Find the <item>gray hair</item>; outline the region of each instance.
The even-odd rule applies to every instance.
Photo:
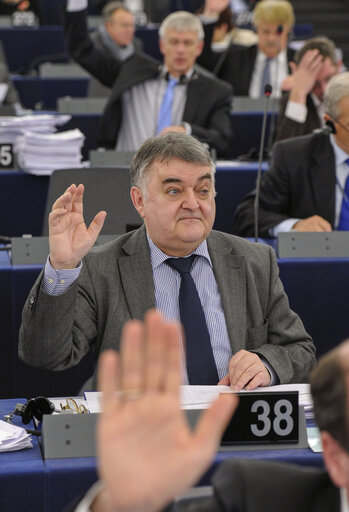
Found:
[[[298,65],[307,51],[317,49],[324,59],[328,58],[331,60],[332,64],[337,65],[338,59],[336,52],[336,47],[333,41],[325,37],[319,36],[307,40],[301,48],[296,52],[295,57],[295,61]]]
[[[130,171],[131,179],[131,186],[136,186],[142,190],[144,195],[146,192],[147,172],[155,161],[161,162],[167,162],[174,159],[178,159],[184,161],[209,167],[211,171],[214,185],[215,165],[207,148],[198,140],[190,135],[172,132],[161,135],[155,136],[146,140],[139,149],[132,160]]]
[[[192,30],[196,32],[199,40],[204,40],[204,33],[202,24],[199,18],[195,15],[191,13],[184,11],[176,11],[167,16],[163,21],[160,26],[159,31],[159,35],[162,40],[165,36],[167,29],[173,29],[177,31],[181,31]]]
[[[349,72],[343,72],[332,77],[327,86],[325,90],[324,97],[324,111],[336,120],[340,116],[339,103],[342,99],[349,96]]]
[[[120,1],[113,1],[109,2],[103,7],[102,12],[103,17],[104,21],[110,20],[114,12],[118,10],[122,10],[131,13],[130,9],[129,9]]]

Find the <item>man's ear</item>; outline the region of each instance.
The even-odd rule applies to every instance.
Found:
[[[332,481],[337,487],[343,487],[347,488],[349,485],[349,453],[326,431],[322,431],[321,436],[323,451],[323,455],[326,467]]]
[[[144,201],[143,194],[140,188],[135,186],[133,186],[130,191],[131,199],[133,203],[134,206],[139,214],[143,219],[144,216]]]

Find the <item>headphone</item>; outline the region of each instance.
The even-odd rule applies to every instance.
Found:
[[[188,84],[188,83],[197,78],[198,78],[198,75],[195,70],[194,70],[193,74],[189,78],[184,74],[179,77],[178,82],[179,84],[184,85]],[[167,81],[169,81],[170,77],[170,72],[166,71],[163,65],[159,65],[159,76]]]
[[[40,397],[29,399],[25,404],[17,403],[15,407],[14,411],[5,416],[5,419],[10,422],[14,415],[21,416],[23,424],[27,424],[34,418],[41,422],[44,414],[51,414],[55,411],[55,407],[53,403],[45,397],[39,396]]]

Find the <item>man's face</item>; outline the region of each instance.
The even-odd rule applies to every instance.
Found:
[[[144,220],[148,234],[153,242],[165,253],[171,256],[185,256],[194,250],[209,234],[213,226],[215,215],[214,184],[211,169],[203,165],[183,161],[179,159],[175,159],[165,162],[155,161],[147,171],[146,184],[146,195],[137,187],[132,187],[131,196],[136,209]]]
[[[325,89],[328,83],[333,76],[338,73],[338,67],[332,63],[331,59],[327,57],[324,61],[321,69],[318,75],[312,91],[318,99],[319,99],[322,103]]]
[[[349,154],[349,95],[341,99],[338,105],[340,113],[337,119],[335,125],[336,130],[335,137],[336,142],[345,152]],[[328,118],[332,120],[329,116]]]
[[[203,41],[199,40],[196,31],[192,30],[178,31],[173,29],[169,29],[165,31],[165,36],[159,40],[160,50],[164,57],[164,63],[170,74],[177,77],[187,73],[193,66],[203,47]]]
[[[258,47],[268,58],[273,58],[279,54],[282,50],[286,48],[287,44],[289,31],[289,27],[286,25],[263,22],[260,22],[256,29],[258,37]],[[281,32],[280,27],[283,27]]]
[[[111,19],[106,22],[106,28],[111,38],[120,46],[126,46],[131,43],[134,37],[135,27],[133,15],[129,12],[122,9],[118,9],[113,12]]]

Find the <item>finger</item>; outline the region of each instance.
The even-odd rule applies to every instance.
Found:
[[[244,351],[244,352],[240,357],[234,364],[233,371],[230,375],[230,380],[232,389],[239,391],[248,384],[250,380],[252,380],[262,367],[262,364],[258,356]]]
[[[57,199],[54,203],[51,211],[53,211],[58,208],[66,208],[67,210],[71,210],[72,204],[72,199],[73,195],[70,189],[72,187],[69,187],[64,193],[64,194]]]
[[[165,391],[179,396],[181,380],[181,347],[180,340],[181,326],[179,322],[171,322],[166,327],[166,339],[168,340],[167,347],[167,368],[165,382]]]
[[[220,394],[219,398],[207,409],[202,413],[199,419],[195,433],[195,439],[197,443],[203,447],[203,449],[208,449],[211,453],[215,452],[217,446],[220,442],[222,435],[238,404],[238,397],[233,393],[228,393],[224,394]]]
[[[271,379],[270,375],[267,369],[264,367],[260,372],[256,374],[254,378],[250,380],[250,381],[245,387],[246,390],[252,390],[260,386],[269,386]]]
[[[105,219],[107,215],[108,214],[104,211],[100,211],[94,218],[91,222],[88,228],[88,232],[92,240],[95,241],[99,235],[103,227]]]
[[[75,192],[73,194],[72,203],[73,211],[83,214],[83,204],[84,186],[83,184],[79,184],[76,188]]]
[[[238,371],[238,366],[243,358],[244,358],[246,353],[248,353],[244,350],[239,350],[230,360],[228,369],[230,386],[237,378],[234,373]]]
[[[230,381],[229,374],[226,375],[226,376],[221,379],[218,383],[218,385],[223,385],[228,386],[230,385]]]
[[[121,357],[122,391],[131,392],[136,392],[141,390],[143,386],[144,372],[144,341],[143,337],[144,333],[144,328],[140,322],[136,320],[132,320],[125,324],[122,337],[121,346]]]
[[[52,226],[57,226],[65,217],[68,213],[68,210],[64,207],[60,207],[62,208],[56,208],[52,211],[50,212],[49,217],[49,225]]]
[[[164,385],[166,370],[166,356],[167,344],[165,324],[163,316],[159,312],[152,310],[145,315],[146,339],[146,354],[145,377],[145,387],[147,391],[152,392],[163,389]]]
[[[98,366],[98,388],[102,394],[102,410],[106,413],[112,412],[118,403],[118,396],[115,391],[119,388],[119,381],[120,377],[119,372],[119,356],[115,351],[107,350],[100,355]]]

